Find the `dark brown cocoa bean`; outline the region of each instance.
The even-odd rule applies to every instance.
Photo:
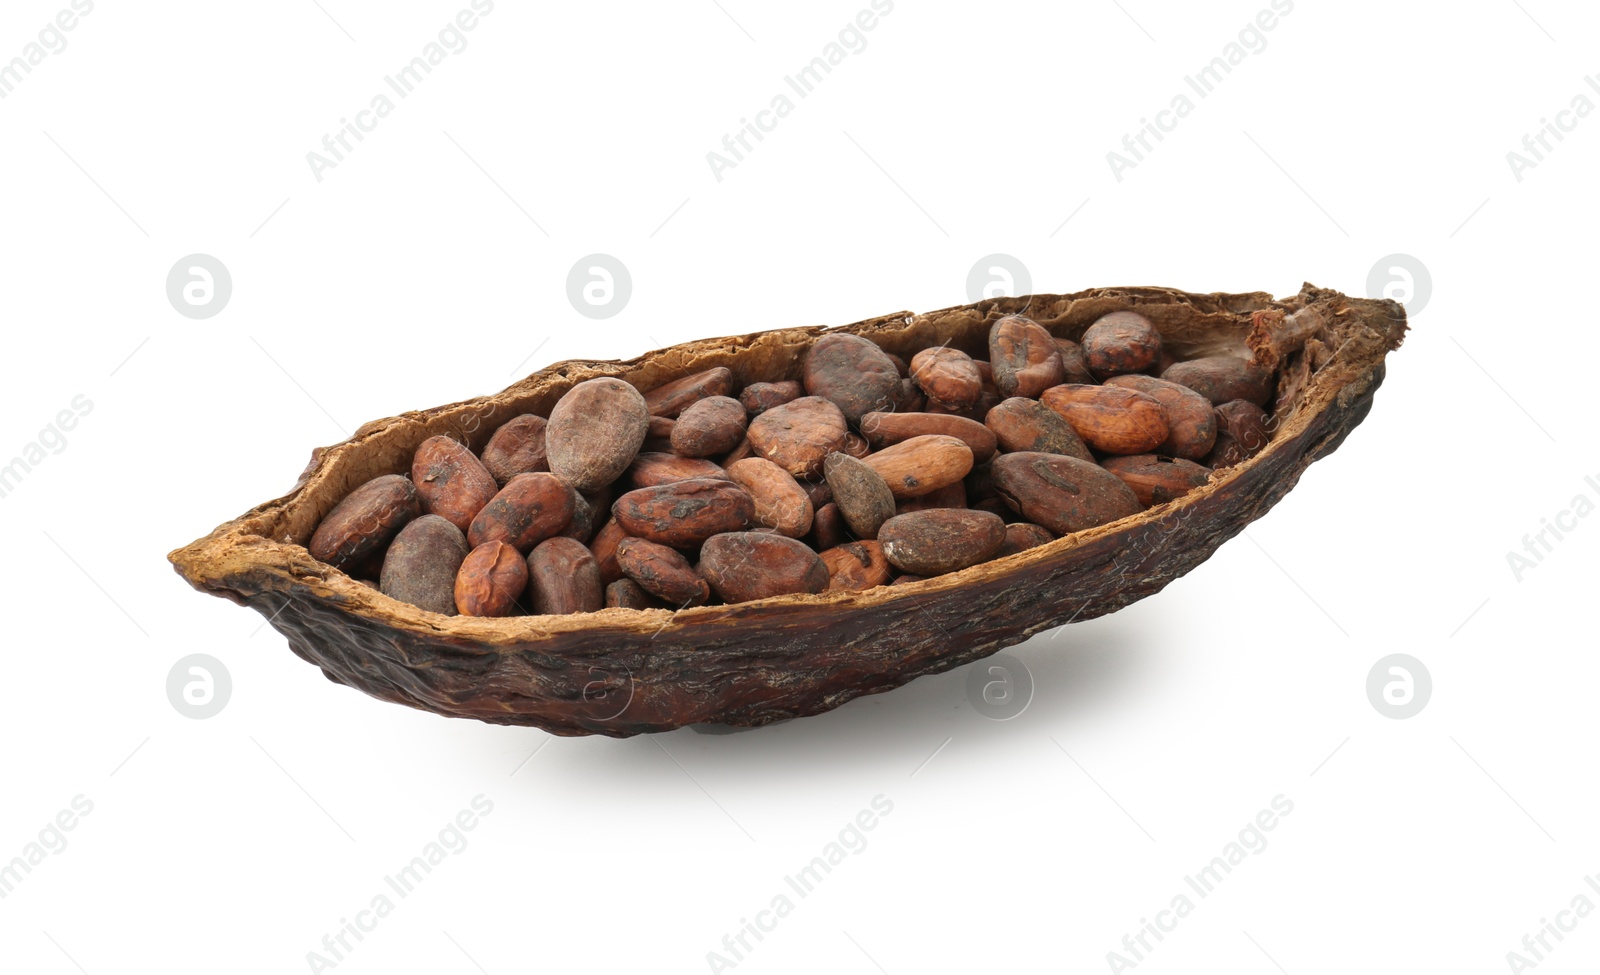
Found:
[[[675,418],[685,409],[696,401],[711,396],[727,396],[733,393],[735,386],[735,378],[731,370],[725,367],[716,367],[663,384],[643,394],[648,414],[652,416]]]
[[[1113,376],[1147,371],[1159,362],[1162,345],[1160,334],[1146,317],[1134,311],[1115,311],[1099,317],[1084,333],[1081,344],[1085,362],[1090,372],[1102,379]]]
[[[848,433],[845,416],[835,404],[821,397],[806,396],[766,411],[750,422],[747,434],[754,453],[774,462],[797,478],[813,477],[819,474],[826,455],[843,447]]]
[[[750,526],[754,515],[754,502],[749,493],[732,481],[715,479],[691,479],[631,491],[619,498],[613,508],[613,513],[621,527],[630,535],[669,546],[692,547],[719,533],[744,530]]]
[[[605,608],[643,609],[658,608],[656,600],[635,581],[626,577],[609,583],[605,591]]]
[[[1167,439],[1169,431],[1160,403],[1153,398],[1137,391],[1118,386],[1062,385],[1045,391],[1040,400],[1044,405],[1062,416],[1089,446],[1110,454],[1137,454],[1151,451]]]
[[[418,447],[413,460],[411,475],[424,511],[444,517],[465,532],[476,514],[500,489],[492,475],[466,447],[448,437],[436,436],[427,439]]]
[[[1027,522],[1016,522],[1006,525],[1004,542],[993,558],[999,558],[1048,543],[1056,537],[1052,532],[1042,526]]]
[[[378,554],[405,525],[422,513],[422,504],[416,486],[404,476],[396,474],[379,476],[358,487],[337,504],[322,520],[307,547],[314,558],[340,569],[352,568]]]
[[[741,439],[739,445],[722,457],[718,461],[724,468],[741,460],[754,456],[754,452],[747,437]]]
[[[973,451],[960,439],[943,435],[924,435],[910,438],[869,455],[863,462],[879,474],[897,499],[921,496],[960,480],[971,470],[974,462]]]
[[[919,412],[924,410],[927,402],[926,397],[910,378],[901,379],[895,400],[889,411],[904,413]]]
[[[649,420],[647,436],[641,445],[641,451],[671,453],[671,433],[676,424],[676,420],[668,418],[651,416]]]
[[[458,572],[454,587],[455,602],[459,615],[489,617],[508,616],[521,607],[520,600],[527,587],[528,569],[522,555],[513,547],[495,539],[473,549],[465,558]]]
[[[837,546],[853,539],[841,511],[836,503],[830,502],[816,509],[813,520],[812,537],[814,548],[820,551]]]
[[[599,564],[590,551],[579,541],[565,537],[555,537],[538,544],[527,558],[531,604],[536,614],[559,615],[597,611],[604,607],[604,593]]]
[[[498,428],[481,452],[482,463],[502,488],[516,474],[549,471],[546,450],[546,433],[547,421],[542,417],[531,414],[523,414],[512,419]]]
[[[1081,346],[1077,343],[1063,338],[1056,338],[1056,345],[1061,358],[1065,383],[1074,384],[1092,384],[1098,382],[1087,366]]]
[[[785,536],[799,538],[810,532],[814,509],[807,494],[790,474],[777,465],[763,458],[751,457],[729,465],[727,475],[751,495],[754,506],[754,524],[772,528]]]
[[[1191,388],[1217,406],[1235,399],[1243,399],[1260,407],[1266,404],[1272,393],[1272,376],[1270,370],[1257,365],[1252,359],[1224,355],[1193,359],[1175,363],[1162,373],[1160,378]]]
[[[992,433],[1001,449],[1007,452],[1029,451],[1066,455],[1092,462],[1093,457],[1080,436],[1066,419],[1037,400],[1013,396],[1001,402],[987,413],[984,424]]]
[[[750,417],[754,417],[767,410],[791,401],[804,395],[803,386],[797,381],[782,381],[772,383],[760,382],[749,384],[740,393],[738,398]]]
[[[879,533],[879,542],[888,561],[902,571],[925,576],[939,575],[971,566],[990,559],[1005,541],[1005,528],[1002,519],[988,512],[960,509],[931,509],[896,516],[884,524]]]
[[[697,401],[684,409],[676,420],[670,439],[674,452],[685,457],[704,458],[728,452],[744,440],[748,416],[744,407],[738,400],[725,396],[710,396]]]
[[[545,540],[559,534],[570,524],[579,501],[577,495],[565,481],[550,472],[517,474],[474,517],[467,534],[468,543],[475,549],[488,541],[502,541],[524,553]]]
[[[379,587],[386,595],[428,611],[448,615],[456,615],[454,587],[459,568],[471,549],[459,528],[438,515],[423,515],[405,526],[390,545],[383,563]]]
[[[617,548],[617,561],[623,572],[650,594],[664,600],[675,609],[705,603],[710,597],[710,586],[696,571],[683,554],[672,548],[642,539],[629,537],[622,540]]]
[[[635,458],[648,432],[649,416],[644,399],[635,388],[619,379],[604,377],[581,382],[565,393],[552,410],[546,433],[548,459],[551,472],[560,476],[577,491],[588,492],[608,485],[617,479]]]
[[[832,491],[833,499],[854,537],[858,539],[874,539],[881,524],[895,514],[895,499],[884,479],[864,461],[836,451],[826,459],[824,467],[825,476]]]
[[[820,478],[814,481],[802,480],[797,479],[797,482],[806,493],[808,498],[811,502],[814,512],[833,500],[831,489],[825,480]]]
[[[640,452],[627,469],[624,481],[634,489],[698,478],[727,479],[726,471],[718,464],[707,459],[681,457],[675,454],[655,452]]]
[[[720,598],[730,604],[795,593],[820,593],[828,587],[829,571],[817,554],[800,541],[780,535],[760,532],[729,532],[709,538],[702,547],[699,570]]]
[[[1268,416],[1259,406],[1244,400],[1234,400],[1217,407],[1215,413],[1218,430],[1215,446],[1205,462],[1214,469],[1236,465],[1255,455],[1271,440],[1268,431]]]
[[[859,459],[870,453],[872,448],[865,438],[853,432],[848,432],[840,452]]]
[[[992,474],[996,487],[1009,506],[1029,521],[1063,535],[1083,530],[1141,512],[1142,507],[1132,489],[1115,475],[1094,463],[1067,456],[1032,452],[1001,454],[992,464]]]
[[[1192,460],[1204,458],[1212,448],[1216,437],[1217,427],[1214,409],[1206,398],[1185,386],[1144,375],[1118,375],[1107,380],[1106,385],[1132,389],[1156,399],[1161,406],[1169,429],[1168,438],[1155,448],[1155,452]]]
[[[970,356],[956,349],[941,346],[922,350],[913,357],[910,366],[910,377],[931,401],[949,409],[960,410],[972,406],[982,393],[983,383],[982,377]]]
[[[923,412],[905,413],[872,412],[861,417],[860,427],[868,442],[874,449],[882,449],[918,436],[939,435],[954,437],[966,443],[973,455],[974,463],[983,463],[990,459],[996,451],[996,439],[994,434],[983,422],[958,415]]]
[[[848,543],[823,551],[819,555],[829,574],[828,590],[842,590],[859,591],[887,584],[892,574],[892,568],[883,554],[881,546],[877,541],[861,541]]]
[[[836,405],[850,424],[854,424],[867,412],[889,409],[897,400],[900,390],[901,376],[892,359],[875,344],[859,336],[832,332],[817,339],[806,356],[803,371],[803,385],[810,396],[821,397]]]
[[[922,496],[900,500],[895,507],[895,513],[899,514],[932,508],[961,508],[968,507],[965,483],[963,479]]]
[[[1002,398],[1017,396],[1036,398],[1045,390],[1062,383],[1064,375],[1058,348],[1052,335],[1040,325],[1020,315],[1010,315],[997,320],[991,327],[988,339],[991,365],[996,389]]]

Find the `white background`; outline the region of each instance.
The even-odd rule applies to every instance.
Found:
[[[305,159],[468,2],[99,3],[1,102],[0,281],[7,346],[0,457],[18,455],[80,393],[93,409],[0,503],[5,629],[0,862],[18,855],[80,794],[94,809],[0,903],[7,972],[314,972],[309,956],[478,795],[494,805],[454,853],[336,964],[337,972],[717,971],[708,954],[784,892],[795,908],[736,962],[738,972],[1112,971],[1106,955],[1181,892],[1196,906],[1137,966],[1139,973],[1491,972],[1587,887],[1597,871],[1593,597],[1600,518],[1586,518],[1518,579],[1506,556],[1600,485],[1593,427],[1595,166],[1600,119],[1587,117],[1518,181],[1505,155],[1586,91],[1600,14],[1575,2],[1496,0],[1464,5],[1300,1],[1208,98],[1194,97],[1182,79],[1224,51],[1266,2],[921,3],[899,0],[849,56],[720,182],[705,159],[867,6],[866,0],[495,5],[468,39],[319,183]],[[963,304],[973,263],[996,251],[1021,260],[1041,293],[1129,283],[1291,295],[1304,280],[1361,295],[1384,255],[1410,254],[1431,274],[1432,292],[1363,425],[1267,516],[1156,598],[1013,648],[1034,682],[1027,711],[1002,723],[974,711],[961,670],[810,718],[738,734],[569,739],[409,712],[327,682],[254,614],[187,589],[164,554],[292,485],[314,445],[337,442],[365,420],[484,394],[557,359],[627,357],[680,340]],[[232,699],[216,718],[188,719],[167,701],[167,671],[189,653],[213,654],[232,674]],[[232,300],[206,321],[177,315],[163,289],[175,261],[213,254],[232,271]],[[575,261],[600,251],[631,269],[632,299],[604,322],[577,315],[564,285]],[[1374,662],[1397,651],[1424,661],[1434,696],[1407,721],[1379,715],[1364,688]],[[1183,884],[1280,794],[1294,809],[1208,899]],[[894,804],[860,848],[802,900],[783,884],[878,796]],[[1106,155],[1181,92],[1197,104],[1145,161],[1115,179]],[[66,0],[10,0],[0,14],[0,60],[20,55]],[[1546,954],[1539,973],[1592,971],[1600,958],[1600,917],[1589,915]]]

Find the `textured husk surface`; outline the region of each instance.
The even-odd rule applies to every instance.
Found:
[[[1266,294],[1197,294],[1162,288],[1114,288],[990,300],[923,314],[897,312],[843,327],[908,360],[916,350],[942,343],[982,355],[990,323],[1006,314],[1023,312],[1060,337],[1077,339],[1094,319],[1112,310],[1135,309],[1153,321],[1179,358],[1244,351],[1253,311],[1317,308],[1329,323],[1281,361],[1273,440],[1261,453],[1174,502],[995,561],[918,583],[869,590],[792,596],[677,611],[611,609],[589,614],[491,619],[442,616],[393,600],[312,558],[304,546],[322,518],[347,492],[377,475],[408,472],[414,448],[431,435],[449,435],[480,451],[497,426],[526,411],[545,415],[565,391],[585,379],[614,375],[644,390],[698,370],[725,365],[742,383],[799,378],[805,351],[827,328],[793,328],[690,342],[624,361],[564,361],[545,368],[497,394],[366,423],[347,441],[317,451],[292,492],[239,516],[168,556],[181,576],[196,588],[256,609],[328,678],[386,700],[449,716],[536,727],[561,735],[627,736],[699,723],[754,725],[826,711],[862,694],[886,691],[918,677],[963,665],[1066,622],[1096,618],[1150,595],[1193,568],[1287,493],[1309,463],[1334,450],[1369,411],[1389,351],[1398,348],[1406,328],[1403,309],[1393,302],[1354,299],[1307,284],[1297,296],[1279,301]]]

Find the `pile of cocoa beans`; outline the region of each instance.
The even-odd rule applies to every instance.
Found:
[[[569,389],[546,416],[523,414],[500,426],[478,456],[450,437],[434,436],[417,447],[410,473],[379,476],[351,492],[324,518],[309,544],[310,554],[392,597],[436,613],[491,617],[691,606],[905,583],[962,569],[1161,505],[1207,482],[1213,470],[1242,462],[1267,444],[1273,375],[1244,354],[1175,361],[1147,318],[1121,310],[1101,317],[1074,343],[1017,314],[1001,318],[990,327],[987,361],[948,347],[923,348],[907,362],[855,334],[825,334],[808,350],[800,381],[738,383],[728,368],[707,369],[644,392],[617,378],[593,378]]]

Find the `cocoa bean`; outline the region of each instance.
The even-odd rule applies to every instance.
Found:
[[[325,516],[308,544],[308,549],[314,558],[340,569],[352,568],[378,554],[405,525],[422,513],[422,505],[416,485],[401,474],[380,476],[368,481],[350,493]]]
[[[1077,343],[1063,338],[1056,338],[1056,345],[1062,361],[1065,384],[1094,384],[1097,380],[1088,369],[1081,346]]]
[[[605,589],[605,608],[643,609],[657,608],[657,604],[653,597],[632,579],[624,578],[611,582]]]
[[[727,532],[708,539],[702,548],[699,570],[720,598],[730,604],[794,593],[820,593],[828,587],[829,572],[817,553],[800,541],[780,535],[757,532]]]
[[[881,476],[897,499],[916,497],[961,480],[972,468],[974,461],[973,451],[960,439],[943,435],[924,435],[911,438],[869,455],[863,461]]]
[[[992,433],[1001,449],[1008,452],[1027,451],[1066,455],[1089,461],[1094,459],[1080,436],[1066,419],[1037,400],[1013,396],[1001,402],[988,412],[983,423]]]
[[[578,491],[589,492],[612,483],[623,473],[637,454],[648,432],[649,414],[644,399],[635,388],[619,379],[605,377],[583,381],[564,394],[552,410],[546,433],[550,471],[560,476]]]
[[[493,476],[467,448],[448,437],[436,436],[427,439],[416,449],[411,470],[412,479],[424,511],[444,517],[465,532],[476,514],[500,489]]]
[[[384,594],[427,611],[448,615],[456,615],[454,587],[459,568],[471,549],[459,528],[438,515],[422,515],[402,528],[389,547],[383,563],[379,587]]]
[[[1061,385],[1045,391],[1041,399],[1044,405],[1062,416],[1088,445],[1105,453],[1134,454],[1149,452],[1167,439],[1169,431],[1160,403],[1151,397],[1133,390],[1115,386]]]
[[[1084,333],[1081,344],[1085,362],[1090,372],[1102,379],[1113,376],[1150,370],[1158,362],[1162,346],[1160,334],[1146,317],[1134,311],[1115,311],[1099,317]]]
[[[1133,490],[1115,475],[1094,463],[1067,456],[1029,452],[1001,454],[991,465],[995,486],[1010,507],[1029,521],[1063,535],[1083,530],[1137,513],[1143,509]]]
[[[1232,466],[1252,457],[1270,441],[1268,430],[1268,416],[1259,406],[1244,400],[1233,400],[1216,407],[1215,415],[1218,431],[1214,447],[1205,462],[1214,469]]]
[[[899,514],[933,508],[968,508],[966,487],[963,479],[924,495],[899,501],[895,506],[895,513]]]
[[[966,443],[973,455],[974,463],[983,463],[990,459],[996,451],[996,436],[983,422],[958,415],[923,412],[901,413],[874,412],[862,416],[860,427],[868,442],[874,449],[882,449],[918,436],[939,435],[954,437]]]
[[[676,609],[705,603],[711,597],[708,583],[699,576],[683,554],[672,548],[642,539],[630,537],[623,539],[617,547],[617,561],[623,572],[647,592],[665,601]]]
[[[625,482],[634,489],[698,478],[727,479],[726,471],[718,464],[707,459],[681,457],[674,454],[655,452],[640,452],[626,471]]]
[[[498,617],[510,615],[520,607],[519,601],[528,586],[528,568],[522,556],[513,546],[495,539],[475,548],[466,556],[458,572],[454,587],[455,603],[460,616]]]
[[[830,502],[816,509],[813,521],[812,536],[813,548],[820,551],[837,546],[853,539],[837,503]]]
[[[776,464],[763,458],[750,457],[730,465],[727,470],[728,476],[751,495],[754,506],[753,520],[755,524],[772,528],[785,536],[799,538],[810,532],[814,509],[806,493],[790,474]]]
[[[643,394],[647,412],[651,416],[674,418],[696,401],[711,396],[727,396],[733,392],[735,385],[735,376],[727,367],[715,367],[664,384]]]
[[[988,340],[994,383],[1001,398],[1017,396],[1038,397],[1044,390],[1063,383],[1064,374],[1058,347],[1053,336],[1040,325],[1020,315],[1010,315],[997,320],[991,327]]]
[[[865,462],[840,452],[829,454],[824,466],[825,476],[832,491],[834,501],[854,537],[860,539],[874,539],[881,524],[895,514],[895,499],[881,475]]]
[[[803,384],[808,395],[824,398],[836,405],[850,424],[855,424],[864,413],[886,409],[897,401],[900,390],[901,375],[893,360],[875,344],[859,336],[842,333],[831,333],[818,338],[807,354],[803,369]]]
[[[1211,472],[1208,467],[1180,458],[1146,454],[1142,455],[1113,457],[1105,459],[1103,466],[1119,478],[1132,489],[1142,506],[1149,507],[1172,500],[1208,482]]]
[[[481,452],[481,462],[502,488],[516,474],[549,471],[546,450],[546,433],[547,421],[542,417],[531,414],[523,414],[512,419],[498,428]]]
[[[931,401],[944,407],[959,410],[972,406],[982,393],[983,379],[972,359],[966,353],[947,347],[936,347],[923,350],[914,356],[910,365],[910,377]]]
[[[829,574],[828,591],[843,590],[859,591],[887,584],[892,574],[892,568],[883,554],[881,546],[878,542],[870,540],[843,544],[820,552],[820,557]]]
[[[630,491],[618,499],[613,508],[613,513],[621,527],[630,535],[669,546],[692,547],[719,533],[744,530],[750,525],[754,515],[754,501],[749,493],[731,481],[712,479],[691,479]]]
[[[467,534],[468,543],[475,549],[489,541],[502,541],[524,553],[543,541],[558,534],[571,523],[579,498],[569,485],[554,474],[541,472],[515,475],[474,517]]]
[[[588,546],[600,569],[602,581],[608,584],[617,580],[623,573],[617,562],[616,555],[617,546],[627,535],[615,519],[611,518],[602,527]]]
[[[744,407],[738,400],[725,396],[709,396],[687,406],[678,417],[670,435],[670,442],[675,453],[685,457],[704,458],[728,452],[744,440],[748,416]]]
[[[1210,453],[1216,437],[1217,429],[1215,410],[1206,398],[1185,386],[1144,375],[1119,375],[1107,380],[1106,385],[1128,388],[1152,397],[1160,404],[1169,429],[1168,438],[1155,448],[1155,452],[1197,461]]]
[[[560,615],[597,611],[604,607],[604,594],[599,564],[590,551],[581,543],[571,538],[555,537],[538,544],[527,558],[531,602],[535,613],[547,615]]]
[[[879,532],[879,541],[886,559],[897,568],[905,572],[926,576],[938,575],[975,565],[991,558],[1004,542],[1005,530],[1002,518],[987,512],[958,509],[930,509],[896,516],[885,523]]]
[[[1272,393],[1272,375],[1269,369],[1259,366],[1251,359],[1225,355],[1200,358],[1178,362],[1163,371],[1160,378],[1191,388],[1215,405],[1219,405],[1235,399],[1242,399],[1261,407],[1266,404]]]
[[[767,410],[791,401],[804,395],[803,386],[797,381],[790,380],[771,383],[759,382],[747,385],[740,393],[738,398],[750,417],[754,417]]]
[[[797,478],[811,477],[820,473],[822,464],[828,453],[841,449],[845,442],[848,430],[844,413],[832,401],[816,396],[806,396],[765,411],[750,422],[747,433],[752,448],[756,454],[774,462]]]
[[[1055,534],[1042,526],[1027,522],[1016,522],[1005,525],[1005,539],[993,558],[999,558],[1042,545],[1054,540]]]

